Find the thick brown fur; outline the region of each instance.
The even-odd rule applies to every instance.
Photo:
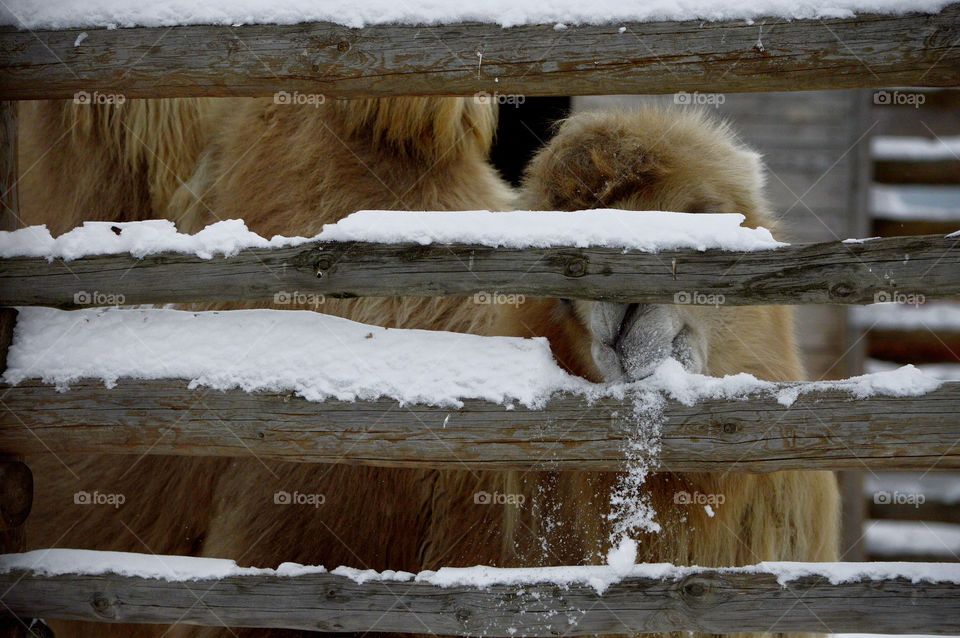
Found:
[[[459,98],[399,98],[304,106],[278,105],[266,100],[154,101],[125,112],[83,112],[97,107],[37,103],[23,111],[24,223],[46,223],[59,233],[86,219],[123,220],[167,216],[189,232],[217,220],[240,217],[260,235],[308,235],[358,209],[506,210],[516,205],[512,193],[486,161],[495,123],[493,110]],[[225,557],[261,567],[284,561],[414,571],[448,565],[532,565],[598,562],[607,545],[605,521],[613,475],[594,473],[486,473],[289,464],[258,460],[104,456],[60,459],[46,455],[29,459],[36,476],[36,502],[26,534],[31,547],[72,547]],[[582,115],[567,121],[529,168],[520,207],[559,210],[604,207],[746,213],[748,225],[776,228],[762,197],[759,159],[736,143],[730,132],[701,116],[675,111],[646,110],[639,113]],[[658,474],[647,480],[663,533],[641,537],[640,560],[734,566],[765,560],[831,560],[836,557],[837,493],[831,474],[785,472],[761,476],[737,474]],[[385,326],[548,337],[558,361],[573,372],[598,381],[602,376],[591,360],[585,303],[538,299],[499,311],[461,299],[392,299],[328,300],[319,310]],[[792,316],[787,308],[685,308],[685,319],[709,337],[708,372],[717,375],[745,371],[770,380],[800,380],[804,375],[794,344]],[[163,630],[78,624],[58,626],[57,636],[156,636]],[[124,493],[127,501],[119,510],[73,506],[72,494],[81,489]],[[676,490],[725,495],[713,519],[699,507],[679,506],[672,501]],[[475,492],[524,492],[528,508],[475,505]],[[319,508],[274,505],[274,492],[324,493],[327,501]],[[177,627],[168,636],[222,636],[226,630]],[[240,631],[234,635],[285,636],[292,632]],[[138,138],[145,148],[127,145]],[[174,130],[180,147],[169,142]]]

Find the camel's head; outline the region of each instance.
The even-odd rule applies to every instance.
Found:
[[[763,178],[760,157],[737,141],[728,127],[700,112],[674,109],[649,108],[631,113],[582,113],[562,122],[557,134],[530,164],[526,176],[520,208],[547,210],[574,210],[606,208],[684,212],[743,212],[748,226],[773,226],[762,195]],[[664,358],[673,356],[691,371],[707,372],[712,325],[719,316],[715,308],[703,307],[538,299],[518,308],[516,319],[530,332],[549,337],[557,358],[573,372],[597,381],[634,380],[648,375]]]

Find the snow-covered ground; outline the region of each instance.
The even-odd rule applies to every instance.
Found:
[[[871,213],[875,217],[898,220],[949,221],[957,221],[960,227],[960,187],[952,186],[902,185],[893,186],[873,184],[869,191]]]
[[[320,233],[312,238],[276,236],[268,240],[248,230],[242,219],[226,220],[211,225],[193,235],[178,233],[173,222],[166,220],[121,223],[88,222],[54,239],[45,226],[34,226],[10,232],[0,232],[0,257],[37,257],[74,259],[87,255],[128,253],[136,257],[163,252],[191,253],[207,259],[217,254],[231,256],[245,248],[266,248],[298,245],[310,241],[359,241],[421,244],[464,243],[517,248],[563,246],[624,248],[651,252],[672,249],[766,250],[788,245],[774,240],[767,229],[742,227],[744,216],[739,214],[699,214],[599,209],[586,211],[520,211],[504,212],[472,211],[452,212],[360,211],[331,224],[325,224]]]
[[[110,386],[120,378],[189,380],[192,387],[201,385],[219,389],[292,391],[311,401],[391,398],[401,402],[458,407],[463,399],[474,398],[504,404],[543,405],[554,392],[575,392],[590,398],[606,394],[622,397],[631,391],[660,392],[689,405],[706,398],[743,398],[752,393],[774,393],[781,405],[791,405],[801,393],[830,388],[848,392],[853,399],[878,394],[894,396],[919,395],[936,389],[941,383],[909,365],[889,372],[842,380],[779,386],[745,374],[716,378],[686,372],[677,361],[667,359],[645,380],[627,385],[593,384],[564,372],[554,361],[547,340],[493,337],[433,331],[385,329],[311,311],[273,310],[243,310],[224,312],[196,312],[160,309],[100,308],[69,311],[37,307],[21,308],[3,380],[14,385],[27,378],[37,378],[64,387],[81,378],[101,379]]]
[[[882,303],[863,306],[855,306],[850,309],[850,321],[857,327],[865,329],[910,330],[931,330],[960,332],[960,303],[949,301],[934,301],[915,305],[900,303]]]
[[[450,2],[445,0],[327,0],[320,2],[313,0],[207,0],[156,0],[149,2],[134,0],[8,0],[0,6],[0,23],[33,29],[108,26],[168,26],[184,24],[290,24],[308,21],[328,21],[352,27],[389,23],[429,24],[477,21],[509,26],[539,23],[566,25],[671,20],[738,20],[762,17],[805,18],[850,17],[858,13],[937,12],[953,0],[757,0],[748,3],[725,0],[687,0],[681,3],[670,0],[596,0],[586,3],[579,0],[553,0],[546,2],[531,0],[488,0],[477,3]]]
[[[899,136],[876,136],[871,139],[871,152],[874,159],[881,160],[930,160],[953,159],[960,160],[960,136],[949,136],[933,139],[921,137]]]

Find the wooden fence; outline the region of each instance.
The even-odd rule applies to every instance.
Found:
[[[78,47],[79,30],[37,32],[0,29],[0,99],[72,98],[79,91],[122,92],[126,97],[253,96],[296,90],[334,97],[402,95],[467,95],[480,91],[549,95],[628,92],[757,91],[914,85],[960,86],[960,3],[935,14],[863,15],[851,20],[757,20],[753,24],[685,22],[589,26],[556,31],[551,24],[503,29],[494,25],[382,26],[354,29],[329,24],[155,29],[89,29]],[[545,636],[642,631],[846,631],[950,633],[960,631],[960,583],[865,577],[833,585],[814,575],[781,587],[773,574],[707,571],[682,579],[629,578],[599,596],[590,588],[540,585],[440,588],[424,583],[357,583],[328,573],[291,578],[231,577],[203,584],[203,605],[184,583],[114,575],[47,576],[25,571],[0,575],[0,603],[15,616],[131,622],[283,627],[329,631],[384,631],[500,636]],[[68,263],[21,258],[0,260],[0,305],[72,306],[77,290],[107,290],[125,295],[127,303],[268,300],[282,287],[330,295],[465,295],[491,290],[532,295],[674,303],[678,292],[722,293],[727,304],[871,303],[881,294],[922,294],[931,299],[960,295],[959,238],[932,236],[798,246],[756,253],[678,251],[651,255],[600,249],[503,250],[475,246],[311,245],[205,260],[183,255],[90,257]],[[385,425],[385,443],[364,442],[363,427],[389,407],[387,402],[314,404],[271,393],[209,392],[205,412],[189,412],[194,393],[178,381],[122,382],[112,391],[85,380],[63,395],[34,379],[2,390],[6,409],[0,419],[2,545],[6,552],[24,548],[20,525],[29,512],[32,478],[17,456],[40,452],[34,432],[56,451],[247,455],[311,462],[344,462],[447,467],[454,455],[476,468],[620,469],[623,425],[610,415],[628,406],[561,395],[539,413],[473,402],[456,411],[412,406]],[[676,471],[883,468],[960,467],[960,384],[952,383],[924,396],[854,400],[834,389],[805,394],[787,409],[769,395],[689,406],[667,405],[662,467]],[[0,101],[0,191],[6,211],[16,211],[16,119],[14,103]],[[14,312],[0,311],[0,355],[10,342]],[[421,430],[449,416],[441,447]],[[218,434],[211,422],[226,420],[237,436]],[[584,412],[583,427],[567,433],[563,424]],[[169,437],[155,437],[161,424],[169,426]],[[520,606],[528,595],[538,606]]]
[[[424,582],[368,581],[360,585],[344,575],[312,574],[293,577],[263,576],[233,576],[211,581],[169,582],[162,579],[112,575],[79,575],[41,576],[24,570],[0,575],[4,604],[16,613],[101,622],[178,623],[211,626],[279,627],[328,632],[367,632],[372,626],[378,631],[500,637],[553,637],[682,630],[714,633],[863,630],[897,633],[909,626],[912,631],[943,635],[960,632],[960,616],[957,612],[958,585],[944,582],[913,583],[907,578],[875,579],[868,577],[850,583],[832,584],[824,574],[815,573],[781,585],[773,573],[741,573],[708,569],[682,577],[631,577],[611,585],[601,596],[592,586],[540,584],[441,587]]]
[[[70,261],[23,258],[5,259],[0,270],[0,304],[74,307],[77,291],[109,291],[110,295],[123,295],[126,304],[244,301],[273,301],[279,290],[338,297],[377,296],[467,296],[482,292],[647,303],[683,303],[683,294],[722,295],[724,305],[779,304],[868,304],[921,293],[928,299],[955,297],[960,287],[960,237],[936,236],[883,238],[859,243],[835,242],[796,245],[768,251],[683,250],[648,253],[611,248],[494,248],[476,245],[426,245],[349,242],[314,242],[294,247],[245,250],[231,258],[203,259],[193,255],[169,253],[136,258],[126,255],[91,256]]]

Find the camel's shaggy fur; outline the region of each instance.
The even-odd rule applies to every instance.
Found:
[[[496,125],[491,107],[453,98],[393,98],[296,107],[258,100],[132,102],[109,108],[38,103],[22,107],[23,223],[46,223],[59,233],[84,219],[125,220],[167,216],[189,232],[218,219],[241,217],[260,235],[306,235],[360,208],[506,210],[516,205],[515,196],[485,160]],[[103,456],[59,459],[51,454],[29,459],[36,476],[36,499],[26,536],[31,547],[61,546],[235,558],[245,565],[272,566],[284,561],[415,571],[447,565],[531,565],[597,562],[606,546],[611,475],[595,473],[510,473],[416,470],[295,464],[256,460]],[[519,205],[542,209],[621,208],[744,212],[749,225],[776,228],[763,200],[759,158],[739,144],[728,130],[700,115],[651,109],[632,114],[590,114],[572,117],[531,164]],[[647,481],[663,532],[641,537],[640,560],[733,566],[765,560],[830,560],[836,557],[838,502],[832,474],[785,472],[766,475],[722,474],[657,474]],[[505,310],[460,299],[391,299],[328,300],[319,310],[385,326],[548,337],[558,361],[577,375],[602,380],[590,353],[589,303],[539,299]],[[708,340],[707,372],[716,375],[745,371],[770,380],[800,380],[804,374],[795,348],[791,312],[784,308],[681,308],[684,322]],[[158,629],[76,624],[57,628],[57,636],[159,636]],[[82,489],[124,493],[127,502],[119,509],[73,506],[72,493]],[[713,519],[700,508],[674,504],[677,490],[725,495]],[[475,505],[474,494],[480,490],[525,493],[526,508]],[[321,508],[274,505],[277,490],[325,494]],[[182,627],[170,636],[222,636],[223,630]],[[292,632],[257,630],[235,635],[284,636]]]

